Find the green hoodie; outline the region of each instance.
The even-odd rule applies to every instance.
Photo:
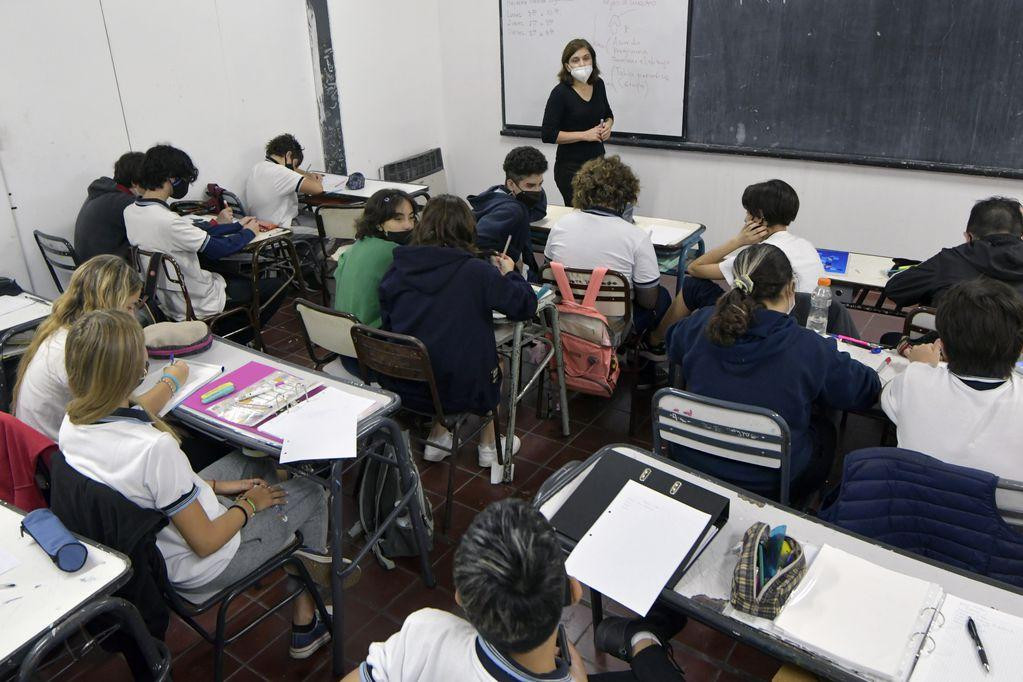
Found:
[[[336,292],[334,307],[339,311],[352,313],[364,324],[378,328],[382,325],[378,289],[381,280],[392,264],[394,248],[398,245],[393,242],[377,237],[365,237],[358,240],[341,255],[335,272]]]

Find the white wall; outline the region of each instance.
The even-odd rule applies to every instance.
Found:
[[[743,211],[738,200],[745,185],[776,176],[795,186],[801,198],[801,212],[792,230],[807,235],[818,247],[854,250],[911,257],[927,257],[942,246],[959,243],[973,201],[996,193],[1023,197],[1023,185],[1019,181],[848,165],[609,146],[607,152],[620,154],[636,171],[643,187],[637,212],[646,215],[680,218],[702,222],[708,226],[706,240],[710,246],[721,243],[740,227]],[[445,149],[449,188],[456,193],[468,195],[500,180],[500,164],[507,151],[521,143],[541,146],[553,167],[555,148],[532,139],[501,137],[501,93],[498,1],[494,0],[442,0],[438,5],[443,74]],[[545,180],[552,203],[561,203],[550,172]],[[536,84],[543,91],[552,87],[554,81]],[[552,72],[560,55],[551,54]]]

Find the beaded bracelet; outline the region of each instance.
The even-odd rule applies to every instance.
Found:
[[[247,503],[252,509],[253,515],[257,513],[257,510],[254,503],[247,497],[240,497],[237,501],[242,501]]]

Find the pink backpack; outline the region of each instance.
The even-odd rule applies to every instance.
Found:
[[[590,277],[582,303],[577,303],[563,264],[551,261],[550,266],[553,272],[562,300],[557,306],[566,386],[571,390],[610,398],[615,389],[620,370],[615,347],[611,342],[612,335],[606,317],[596,309],[595,304],[607,268],[595,268]]]

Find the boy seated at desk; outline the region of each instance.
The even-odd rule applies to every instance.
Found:
[[[142,193],[138,180],[144,156],[143,152],[127,152],[115,162],[113,178],[101,177],[89,184],[87,198],[80,210],[75,224],[74,248],[80,262],[84,262],[97,255],[110,254],[129,260],[130,245],[127,239],[123,213],[125,208],[135,201],[136,195]]]
[[[982,277],[954,285],[944,292],[937,309],[936,324],[939,340],[932,344],[922,344],[908,348],[905,354],[914,362],[886,386],[881,397],[881,407],[896,425],[899,447],[915,450],[953,464],[983,470],[1011,480],[1023,481],[1023,377],[1013,370],[1023,351],[1023,297],[1007,284],[987,277]]]
[[[524,264],[528,268],[527,275],[530,281],[539,282],[539,271],[533,253],[530,230],[530,224],[545,217],[547,202],[543,186],[543,176],[549,165],[542,152],[532,146],[521,146],[513,149],[506,155],[503,166],[506,178],[504,184],[491,187],[478,195],[467,197],[477,222],[477,246],[482,250],[502,252],[507,244],[507,255],[520,266]]]
[[[229,206],[210,221],[177,215],[167,204],[168,198],[183,199],[198,176],[198,170],[185,152],[169,145],[156,145],[145,152],[139,181],[143,195],[123,210],[128,241],[142,250],[170,255],[178,264],[196,316],[199,320],[217,315],[229,307],[250,305],[253,299],[253,284],[247,276],[213,272],[202,267],[200,256],[213,261],[241,251],[260,229],[255,217],[246,217],[235,223]],[[181,286],[167,282],[165,269],[158,285],[160,308],[172,319],[180,321],[186,318],[186,305]],[[282,301],[283,282],[276,278],[260,278],[257,285],[262,309],[260,322],[265,323],[276,311]],[[231,316],[240,320],[241,315]]]
[[[641,185],[630,167],[622,162],[618,156],[594,158],[583,165],[572,180],[574,207],[582,210],[564,215],[551,229],[545,250],[546,260],[562,263],[567,268],[590,269],[604,267],[621,273],[632,283],[635,306],[633,310],[633,330],[642,338],[641,355],[651,361],[641,374],[639,387],[650,387],[654,379],[653,362],[664,362],[663,332],[658,336],[659,329],[665,329],[676,320],[670,317],[671,295],[660,283],[661,274],[653,244],[648,234],[623,217],[637,201]]]
[[[1005,282],[1023,295],[1023,217],[1019,200],[1002,197],[992,197],[976,203],[971,210],[964,235],[965,243],[952,248],[946,248],[920,264],[893,275],[884,288],[884,295],[901,306],[921,305],[934,306],[940,293],[957,283],[984,275]]]
[[[767,408],[779,414],[789,427],[791,439],[790,500],[796,503],[809,498],[823,486],[834,460],[837,433],[825,415],[814,412],[818,402],[834,409],[865,409],[873,406],[882,387],[877,372],[837,349],[836,339],[823,337],[799,325],[789,313],[795,304],[796,284],[792,267],[782,249],[764,242],[742,250],[731,265],[733,288],[719,298],[714,307],[703,307],[671,328],[668,340],[669,357],[681,367],[686,389],[703,396]],[[780,499],[778,470],[672,443],[672,459],[766,497]]]
[[[298,169],[304,159],[303,148],[292,134],[282,134],[267,142],[265,159],[254,166],[247,179],[245,189],[246,207],[251,216],[288,228],[293,224],[299,213],[298,194],[315,196],[323,193],[322,175]]]
[[[680,319],[703,307],[714,306],[724,291],[718,282],[722,279],[729,288],[735,284],[734,266],[738,253],[753,244],[766,243],[779,248],[786,256],[794,273],[796,292],[812,294],[820,278],[826,276],[818,253],[811,242],[790,232],[788,227],[796,218],[799,208],[799,199],[794,189],[783,180],[773,179],[746,187],[740,200],[746,212],[744,223],[737,235],[722,245],[710,250],[690,263],[686,270],[687,276],[683,281],[681,295],[676,297],[668,318]]]
[[[578,681],[587,679],[583,661],[559,623],[564,607],[579,602],[583,587],[565,572],[564,553],[549,522],[523,500],[507,499],[493,503],[477,515],[461,540],[454,559],[455,599],[465,613],[466,619],[435,609],[421,609],[408,616],[400,631],[384,642],[371,644],[365,661],[341,682],[475,682],[500,681],[505,682]],[[596,629],[596,643],[601,650],[632,662],[632,671],[591,675],[590,680],[676,681],[684,679],[665,647],[686,620],[656,606],[646,619],[605,618]]]

